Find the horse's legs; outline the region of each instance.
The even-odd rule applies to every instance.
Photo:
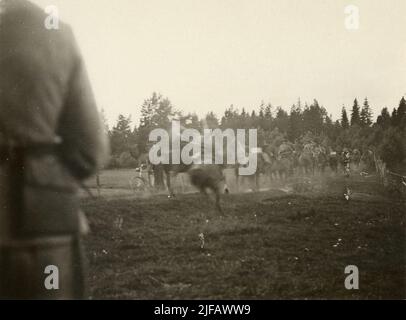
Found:
[[[284,183],[288,180],[289,176],[289,170],[288,168],[284,168],[282,172],[282,180]]]
[[[300,170],[299,173],[304,176],[307,176],[308,174],[308,169],[307,164],[303,164],[303,162],[300,166]]]

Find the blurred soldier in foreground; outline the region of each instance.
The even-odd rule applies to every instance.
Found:
[[[79,209],[78,186],[98,169],[104,160],[108,149],[84,65],[70,28],[61,22],[58,30],[46,30],[44,23],[47,15],[39,8],[25,0],[0,0],[0,299],[84,299],[83,265],[80,237],[86,229],[86,219]]]

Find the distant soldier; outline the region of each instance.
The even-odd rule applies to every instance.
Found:
[[[289,158],[293,155],[294,149],[294,148],[285,138],[280,146],[279,145],[278,156],[281,158]]]
[[[314,144],[313,142],[309,142],[305,144],[303,148],[303,152],[309,154],[313,154],[314,150]]]
[[[59,23],[59,29],[47,30],[44,23],[47,17],[40,8],[25,0],[1,0],[0,5],[0,240],[0,298],[13,299],[84,299],[84,279],[80,236],[87,230],[86,219],[79,209],[78,187],[102,165],[108,151],[107,143],[82,59],[70,28],[63,23]]]
[[[331,170],[335,173],[339,172],[338,171],[339,157],[336,151],[334,151],[331,147],[330,150],[328,157],[329,165]]]
[[[303,148],[303,144],[301,143],[299,139],[296,139],[294,143],[294,148],[296,153],[300,153],[301,152]]]
[[[355,168],[358,169],[361,158],[361,151],[360,153],[359,149],[354,149],[352,152],[351,157],[351,161],[354,165]]]
[[[348,176],[350,175],[350,170],[351,154],[348,148],[344,148],[342,154],[342,161],[344,169],[345,174]]]

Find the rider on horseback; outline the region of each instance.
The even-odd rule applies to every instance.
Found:
[[[303,148],[303,153],[312,154],[314,153],[314,149],[315,143],[313,142],[309,142],[305,144]]]
[[[288,139],[284,139],[282,143],[279,147],[278,154],[279,158],[283,159],[290,158],[294,152],[294,148],[293,147],[287,140]]]

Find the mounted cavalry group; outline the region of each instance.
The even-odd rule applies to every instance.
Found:
[[[332,148],[321,145],[312,141],[302,144],[298,142],[294,144],[285,139],[279,146],[275,146],[266,144],[261,148],[258,149],[258,168],[256,174],[250,177],[254,184],[254,189],[259,191],[259,180],[261,176],[271,182],[274,181],[284,182],[290,177],[308,177],[316,175],[335,174],[342,172],[347,175],[349,171],[370,171],[374,166],[374,154],[371,150],[367,150],[363,153],[357,149],[350,150],[349,148],[344,148],[339,151]]]
[[[172,178],[173,179],[179,174],[184,173],[188,175],[190,183],[203,194],[207,196],[207,191],[211,191],[215,196],[216,209],[221,213],[220,194],[229,192],[226,182],[225,170],[234,172],[237,191],[244,180],[249,183],[251,190],[260,191],[260,179],[262,185],[266,184],[270,186],[273,183],[283,184],[291,177],[310,177],[316,175],[347,173],[351,170],[367,171],[374,165],[373,152],[367,149],[363,154],[357,149],[351,150],[347,148],[339,150],[324,146],[313,141],[292,143],[285,139],[278,145],[264,143],[261,147],[245,151],[257,154],[257,170],[253,175],[243,176],[239,175],[240,164],[226,164],[222,165],[212,164],[168,164],[152,165],[148,159],[148,154],[140,155],[138,172],[147,172],[148,179],[146,183],[155,190],[166,188],[170,198],[175,197]]]

